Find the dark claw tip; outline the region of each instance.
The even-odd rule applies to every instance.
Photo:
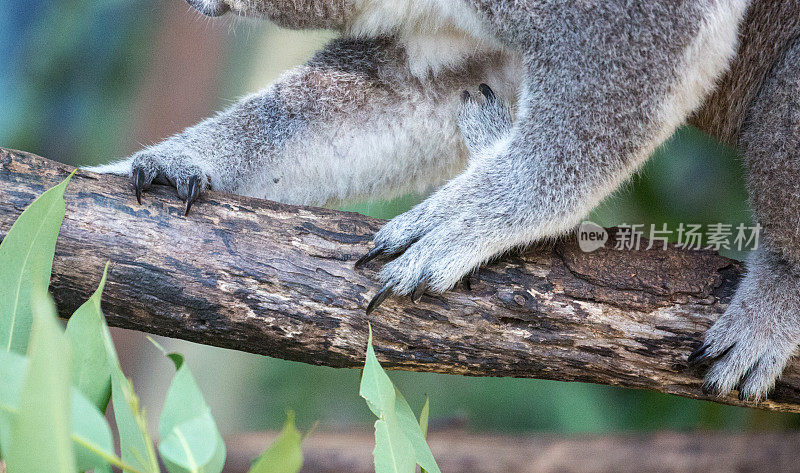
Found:
[[[387,284],[378,292],[370,302],[366,310],[366,314],[369,315],[376,309],[393,293],[391,284]]]
[[[744,402],[746,398],[745,397],[744,393],[741,389],[738,393],[738,397],[739,401],[740,401]]]
[[[354,265],[355,268],[359,268],[369,262],[381,255],[384,251],[385,247],[382,245],[378,245],[372,250],[360,258]]]
[[[697,364],[698,360],[707,350],[710,346],[710,344],[706,343],[700,347],[690,354],[687,360],[691,365]]]
[[[473,291],[472,290],[471,275],[468,275],[464,277],[463,282],[464,289],[469,292]]]
[[[187,197],[185,205],[185,216],[188,215],[193,203],[199,198],[201,186],[199,177],[193,176],[189,182],[189,188]]]
[[[141,206],[142,200],[141,202],[142,191],[144,187],[146,179],[145,173],[143,169],[138,168],[134,170],[133,179],[137,201]]]
[[[469,91],[465,90],[461,93],[461,98],[462,102],[466,102],[465,103],[471,100],[471,95]]]
[[[483,83],[479,85],[479,89],[481,93],[485,96],[487,100],[492,101],[496,99],[496,96],[494,92],[487,84]]]
[[[428,288],[428,282],[426,278],[420,282],[416,287],[412,293],[411,298],[412,302],[416,303],[420,300],[427,290]]]

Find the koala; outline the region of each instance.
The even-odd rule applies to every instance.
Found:
[[[370,312],[388,297],[445,292],[490,259],[510,249],[568,233],[601,200],[624,183],[677,128],[688,121],[720,139],[741,148],[750,171],[749,185],[757,220],[765,229],[764,245],[748,260],[749,270],[727,312],[712,327],[690,361],[711,363],[703,389],[723,396],[736,388],[743,399],[763,400],[800,342],[800,117],[800,0],[657,0],[640,2],[621,0],[187,0],[194,9],[207,16],[230,14],[267,19],[287,28],[329,28],[342,34],[304,64],[219,114],[126,159],[94,170],[131,176],[137,199],[154,181],[174,186],[187,211],[206,188],[297,204],[324,205],[365,197],[384,197],[441,186],[418,206],[388,222],[374,237],[375,247],[358,264],[382,257],[387,259],[378,275],[385,285],[368,306]]]

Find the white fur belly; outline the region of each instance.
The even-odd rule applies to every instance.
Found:
[[[406,47],[412,72],[419,77],[437,73],[443,69],[456,66],[469,56],[479,51],[499,50],[503,47],[486,29],[477,12],[463,0],[356,0],[356,15],[348,30],[348,34],[360,37],[371,37],[390,34],[395,36]]]

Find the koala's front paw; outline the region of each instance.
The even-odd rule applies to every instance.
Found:
[[[400,216],[390,222],[375,236],[376,248],[356,264],[360,265],[380,255],[397,256],[394,260],[386,264],[380,272],[380,278],[385,284],[366,309],[368,314],[378,307],[390,294],[411,295],[412,300],[416,302],[427,292],[441,293],[453,287],[461,280],[465,280],[465,285],[469,289],[468,274],[480,264],[480,258],[476,259],[475,245],[468,243],[475,240],[475,236],[469,227],[462,225],[456,221],[438,219],[433,215],[424,216],[419,220],[419,213],[408,213]]]
[[[482,224],[491,225],[491,220],[483,217],[472,206],[464,205],[453,195],[464,195],[463,182],[457,179],[411,210],[391,220],[374,236],[375,248],[356,263],[358,267],[380,256],[396,258],[384,266],[378,275],[385,284],[366,309],[368,314],[378,307],[391,294],[408,295],[416,302],[427,292],[443,293],[462,281],[466,289],[470,290],[470,274],[498,250],[490,241],[490,232],[486,231]]]
[[[189,213],[192,205],[198,198],[202,191],[210,187],[210,178],[188,153],[177,151],[162,150],[158,147],[141,151],[131,158],[131,174],[130,174],[137,200],[141,204],[142,191],[148,189],[153,182],[170,185],[176,188],[178,197],[185,202],[185,215]]]
[[[510,110],[503,100],[499,98],[487,84],[482,84],[478,87],[484,99],[476,99],[467,90],[462,93],[463,106],[458,119],[458,124],[466,145],[472,156],[478,155],[486,151],[510,131],[512,126],[512,119]]]
[[[705,343],[689,357],[691,364],[714,361],[707,373],[703,389],[705,393],[723,396],[735,389],[739,391],[739,400],[751,399],[757,402],[764,399],[773,388],[800,341],[800,297],[797,292],[800,275],[794,264],[783,261],[778,257],[759,250],[749,261],[749,269],[729,308],[705,334]]]

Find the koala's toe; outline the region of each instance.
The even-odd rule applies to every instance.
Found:
[[[759,402],[767,398],[768,394],[771,392],[780,376],[790,356],[789,354],[765,353],[749,371],[746,376],[739,389],[739,400],[751,400],[755,402]]]
[[[436,210],[435,205],[426,200],[409,211],[394,218],[378,231],[374,238],[377,247],[382,248],[381,254],[393,256],[401,254],[431,230],[444,220],[443,215]]]
[[[183,177],[176,179],[176,189],[179,198],[185,202],[184,216],[188,214],[194,202],[199,198],[201,191],[206,188],[205,177],[199,174],[195,174],[187,178]]]
[[[133,168],[131,178],[134,186],[136,199],[141,206],[142,200],[141,201],[142,191],[148,187],[153,179],[148,180],[146,172],[140,168]]]
[[[135,162],[132,167],[130,176],[136,198],[140,205],[142,202],[142,192],[150,187],[157,174],[157,168]]]
[[[727,352],[719,357],[712,365],[706,375],[706,379],[703,388],[704,393],[720,396],[724,396],[738,387],[743,377],[758,361],[759,354],[745,345],[737,344],[727,349]]]

